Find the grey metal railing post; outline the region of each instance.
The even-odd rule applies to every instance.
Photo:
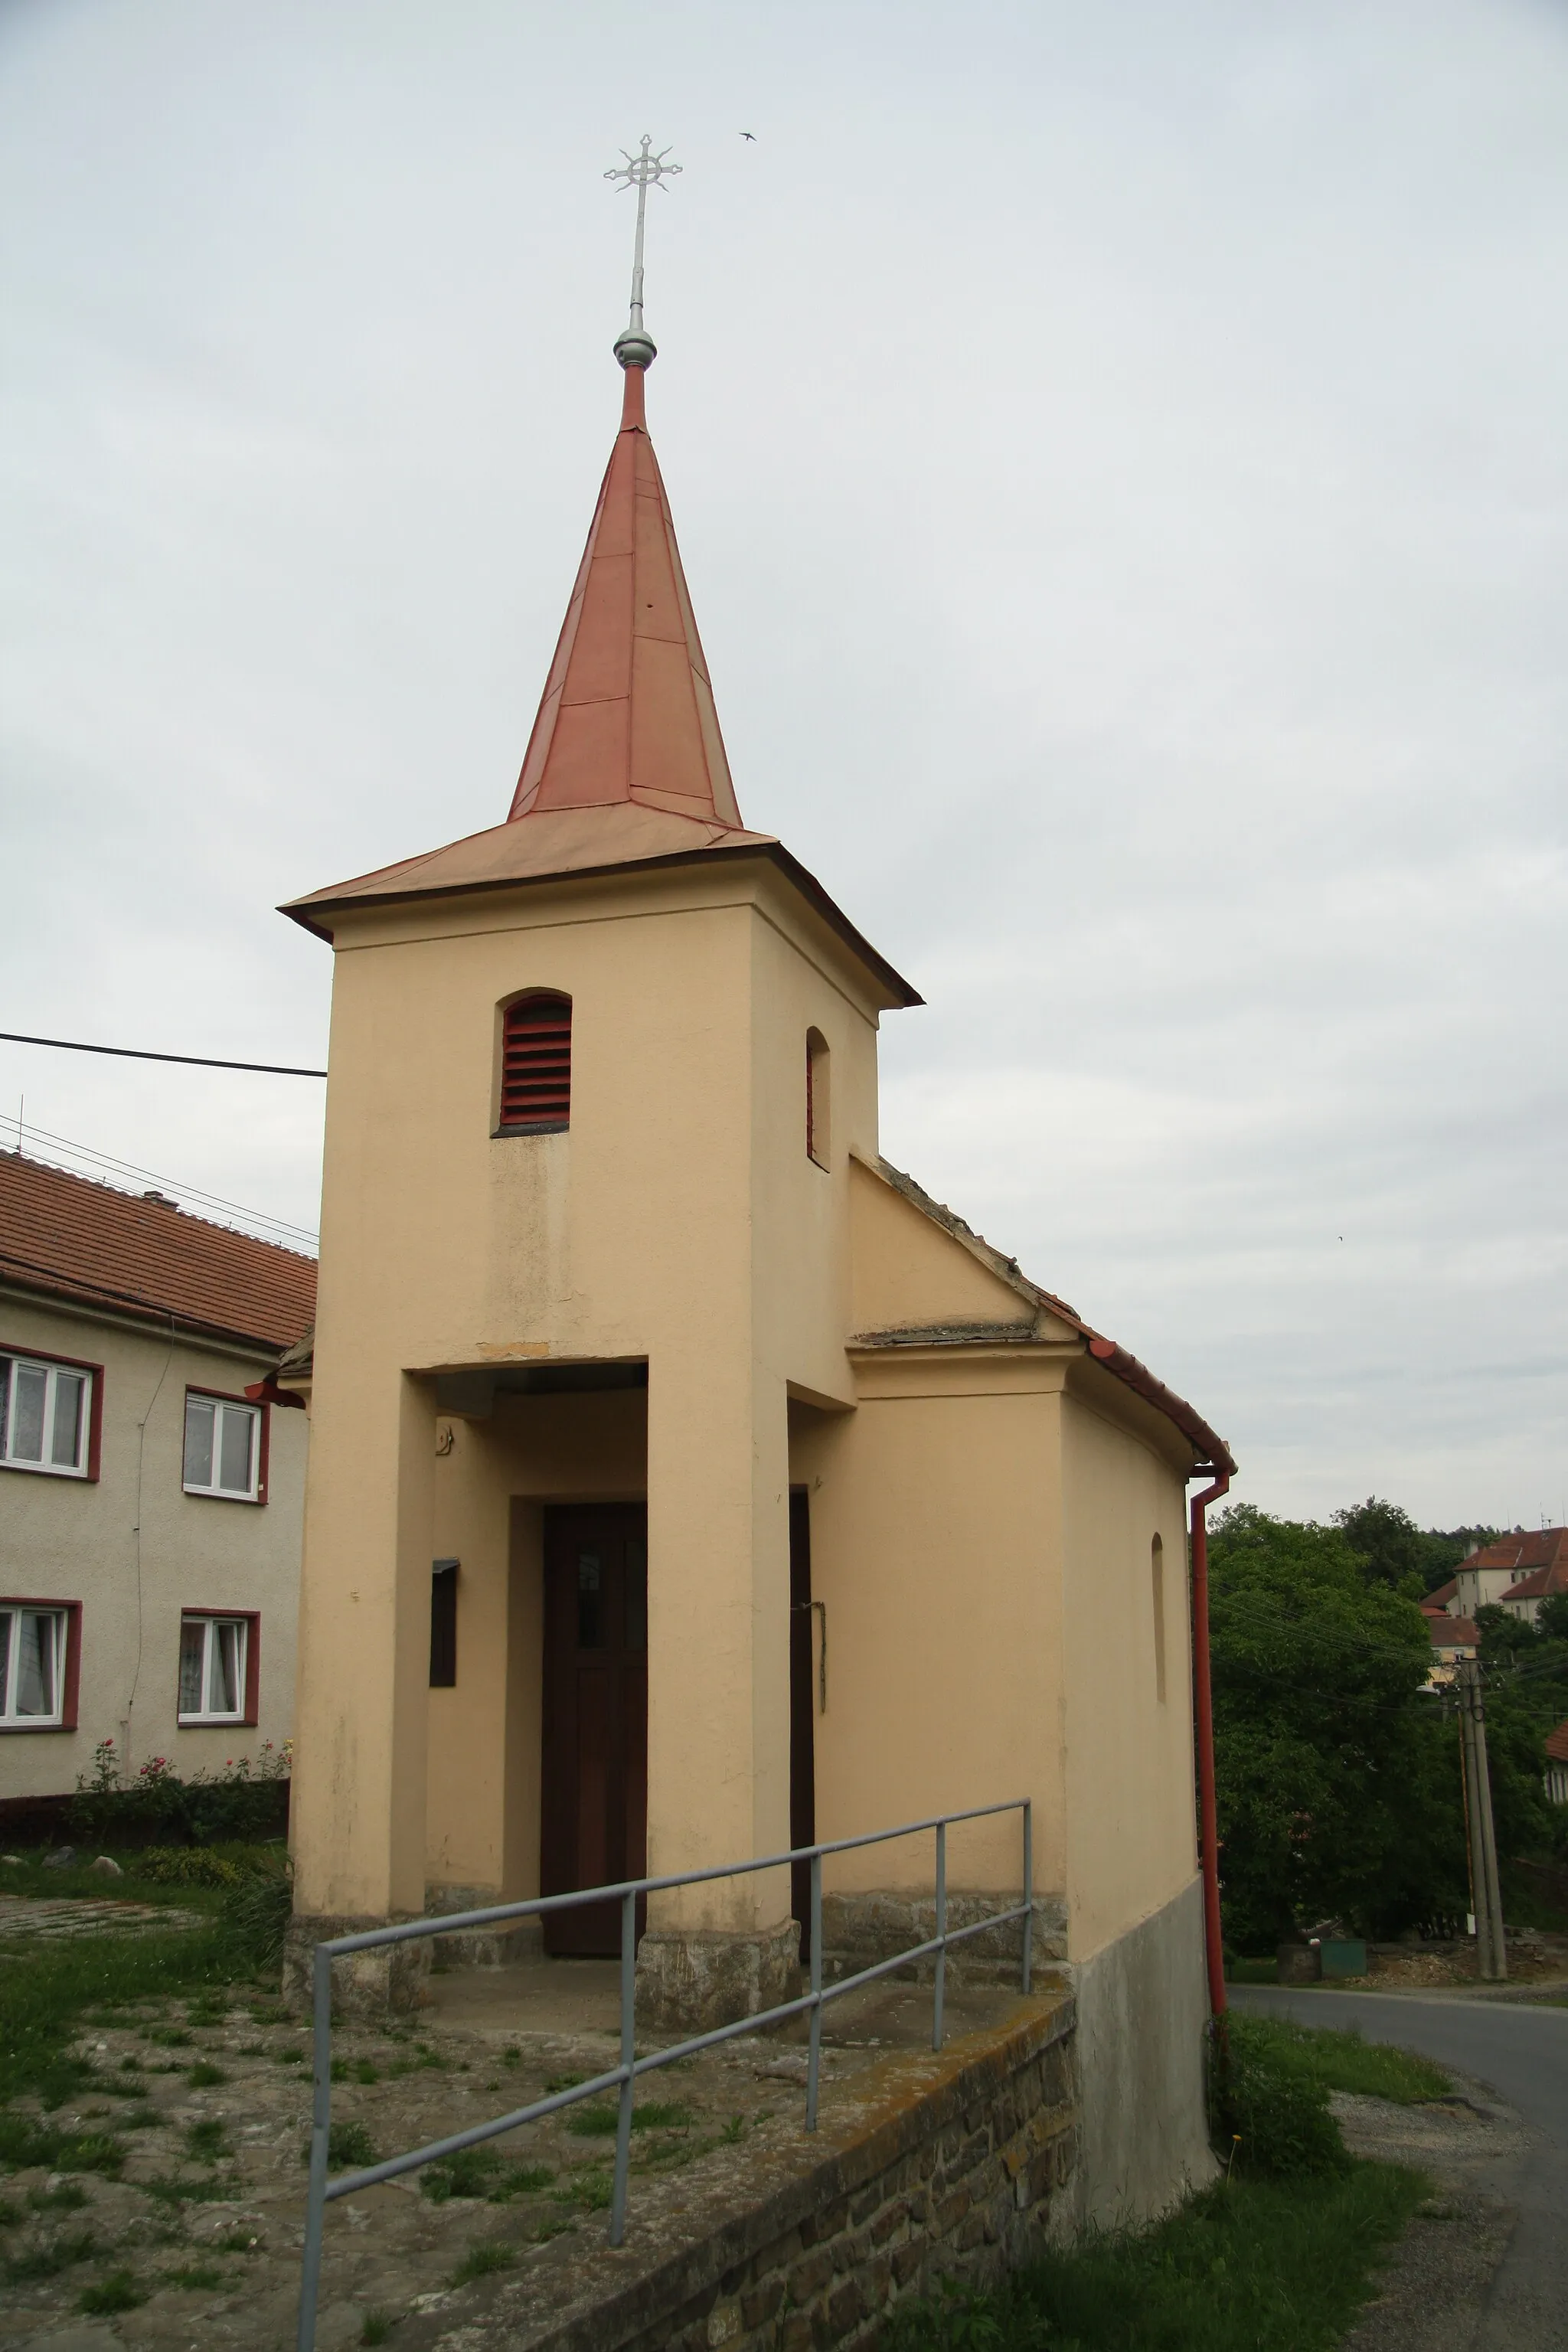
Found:
[[[1022,1926],[1022,1990],[1026,1996],[1032,1990],[1033,1871],[1032,1800],[1026,1800],[1023,1804],[1023,1902],[1025,1906]]]
[[[810,1861],[809,1930],[811,1949],[810,1967],[810,1989],[812,1999],[809,2023],[809,2048],[805,2129],[815,2133],[817,2124],[822,2018],[822,1918],[821,1853],[814,1853]]]
[[[621,1916],[620,2022],[620,2060],[624,2072],[620,2086],[609,2243],[618,2248],[624,2241],[628,2188],[630,2139],[634,2103],[635,2019],[636,1893],[629,1889],[622,1897]]]
[[[935,1931],[939,1943],[935,1958],[932,2037],[931,2046],[935,2053],[942,2049],[945,1984],[947,1908],[946,1893],[946,1823],[939,1822],[935,1832]]]
[[[323,2241],[325,2197],[330,2144],[331,2085],[331,1956],[318,1946],[313,1957],[313,2102],[305,2230],[296,2352],[314,2352],[317,2309]]]

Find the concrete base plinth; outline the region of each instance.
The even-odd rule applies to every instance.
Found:
[[[332,1962],[332,2017],[374,2023],[392,2014],[405,2013],[423,2006],[425,1983],[432,1965],[432,1938],[423,1937],[344,1956]],[[309,2016],[312,2007],[314,1948],[321,1941],[401,1923],[407,1914],[392,1918],[365,1916],[296,1914],[290,1920],[285,1937],[281,1989],[284,2003],[298,2015]]]
[[[542,1924],[537,1915],[487,1928],[463,1930],[434,1939],[434,1967],[443,1970],[492,1969],[537,1963],[543,1958]],[[504,1899],[500,1889],[477,1885],[432,1883],[426,1889],[426,1915],[436,1916],[496,1906]]]
[[[647,2031],[669,2034],[698,2033],[758,2013],[795,1997],[799,1982],[799,1927],[793,1917],[759,1932],[649,1929],[641,1939],[637,1957],[636,2022]]]

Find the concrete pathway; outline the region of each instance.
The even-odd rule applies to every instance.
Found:
[[[1367,2039],[1415,2050],[1481,2083],[1513,2108],[1530,2129],[1530,2143],[1521,2152],[1501,2155],[1479,2174],[1480,2186],[1515,2216],[1505,2252],[1484,2301],[1473,2342],[1477,2352],[1568,2352],[1568,2010],[1441,1994],[1394,1996],[1307,1988],[1233,1987],[1231,1996],[1237,2010],[1289,2015],[1305,2025],[1358,2029]]]

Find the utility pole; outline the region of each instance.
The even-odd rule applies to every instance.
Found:
[[[1483,1980],[1500,1981],[1507,1977],[1507,1956],[1486,1743],[1482,1688],[1479,1661],[1463,1660],[1457,1663],[1455,1678],[1459,1698],[1467,1810],[1469,1830],[1471,1899],[1477,1924],[1479,1971]]]

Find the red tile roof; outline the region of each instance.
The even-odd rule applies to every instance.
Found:
[[[1457,1580],[1451,1578],[1426,1596],[1423,1607],[1434,1606],[1446,1609],[1448,1603],[1455,1598],[1457,1591]]]
[[[15,1288],[90,1303],[164,1324],[254,1341],[265,1350],[280,1349],[300,1337],[314,1315],[316,1261],[242,1233],[214,1225],[163,1202],[132,1195],[15,1153],[0,1154],[0,1281]]]
[[[1516,1531],[1475,1552],[1460,1564],[1460,1570],[1505,1568],[1523,1574],[1562,1561],[1568,1563],[1568,1528],[1552,1528],[1535,1531]]]
[[[1544,1744],[1546,1756],[1552,1761],[1568,1764],[1568,1719],[1546,1736]]]
[[[1518,1600],[1538,1599],[1559,1593],[1568,1593],[1568,1558],[1559,1558],[1507,1587],[1500,1596],[1500,1602],[1507,1603]]]
[[[1478,1646],[1480,1637],[1478,1626],[1470,1618],[1444,1616],[1427,1619],[1430,1637],[1435,1645],[1441,1647]]]

